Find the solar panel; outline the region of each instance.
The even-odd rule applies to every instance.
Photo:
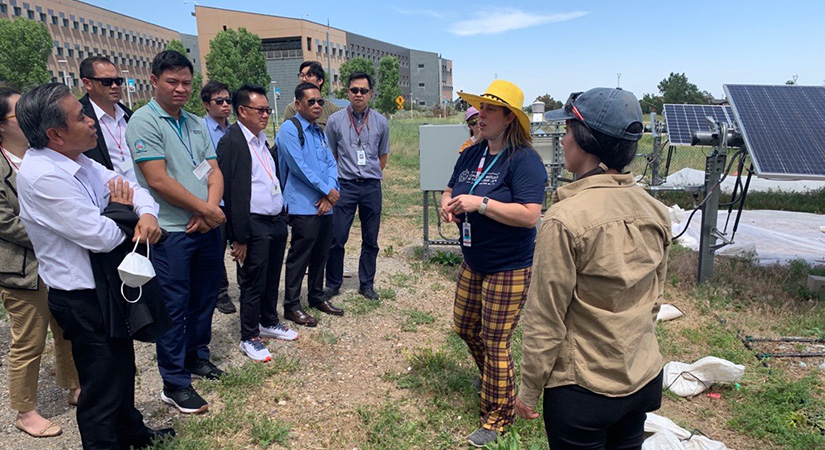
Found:
[[[678,104],[664,104],[664,111],[668,135],[670,145],[681,146],[691,146],[691,133],[694,131],[711,131],[706,119],[707,116],[714,117],[718,123],[726,123],[732,128],[734,124],[734,117],[730,106],[712,105]]]
[[[774,85],[725,85],[724,88],[740,127],[747,149],[756,169],[757,174],[766,178],[804,179],[825,179],[825,87],[816,86]]]

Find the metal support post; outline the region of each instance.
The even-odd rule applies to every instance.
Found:
[[[720,237],[717,227],[719,200],[721,190],[719,184],[724,171],[727,155],[727,124],[719,123],[714,131],[714,148],[711,154],[706,159],[704,191],[705,196],[703,200],[701,228],[699,251],[698,282],[703,283],[710,281],[713,272],[715,251],[718,247],[716,238]]]
[[[429,211],[428,192],[423,190],[423,260],[427,261],[429,250]]]

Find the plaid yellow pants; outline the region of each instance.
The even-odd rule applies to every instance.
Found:
[[[480,404],[481,425],[490,430],[502,431],[514,422],[515,383],[514,376],[514,364],[511,352],[511,340],[525,302],[531,275],[531,268],[520,269],[490,274],[475,273],[463,262],[459,270],[454,307],[454,330],[467,344],[481,374],[482,385]]]

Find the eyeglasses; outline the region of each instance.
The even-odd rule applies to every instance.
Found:
[[[471,121],[467,121],[467,125],[471,127],[476,126],[478,124],[478,120],[469,120]]]
[[[239,105],[247,108],[252,109],[256,111],[262,116],[265,114],[270,115],[273,113],[273,109],[268,107],[254,107],[246,105]]]
[[[353,94],[358,94],[365,95],[371,91],[371,89],[363,88],[358,88],[352,87],[354,88],[349,88],[349,92]]]
[[[309,98],[307,101],[308,105],[311,106],[315,105],[316,103],[320,106],[324,106],[325,102],[326,101],[322,98]]]
[[[298,78],[301,79],[312,77],[315,77],[315,75],[307,72],[297,73]]]
[[[5,121],[14,118],[16,118],[16,114],[12,114],[12,115],[7,116],[1,119],[0,120],[1,121]]]
[[[99,81],[103,87],[111,87],[113,83],[118,86],[122,86],[125,81],[123,77],[117,77],[113,78],[109,77],[90,77],[87,79]]]
[[[221,105],[225,104],[230,105],[232,104],[231,99],[228,97],[223,98],[219,97],[220,98],[214,98],[210,100],[214,101],[216,105]]]

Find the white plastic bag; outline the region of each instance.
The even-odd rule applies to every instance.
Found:
[[[688,431],[677,425],[669,419],[652,413],[647,413],[647,417],[644,425],[644,432],[655,434],[644,441],[642,448],[644,450],[727,450],[725,444],[701,435],[693,435]],[[682,446],[675,446],[678,444]]]
[[[668,304],[662,304],[659,311],[657,315],[656,321],[666,321],[673,320],[680,317],[685,314],[678,308],[672,305]]]
[[[694,396],[704,391],[717,382],[729,383],[739,381],[744,373],[745,367],[717,357],[709,356],[690,364],[674,361],[667,363],[664,368],[664,387],[683,397]]]

